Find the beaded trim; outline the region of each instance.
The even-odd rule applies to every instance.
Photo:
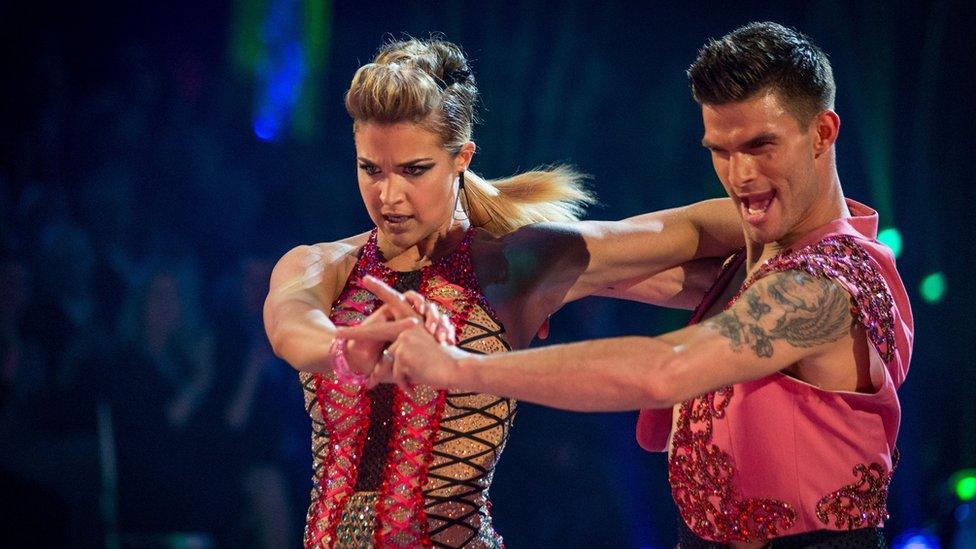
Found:
[[[750,541],[775,537],[792,527],[796,519],[796,511],[786,502],[765,498],[741,498],[733,483],[735,473],[731,456],[711,442],[713,421],[724,417],[726,408],[733,394],[731,385],[686,402],[680,408],[678,421],[672,440],[672,452],[669,461],[669,478],[673,497],[685,522],[694,533],[704,538],[727,541]]]
[[[889,518],[887,506],[888,488],[899,459],[898,449],[893,450],[892,470],[886,471],[881,464],[876,463],[855,465],[852,473],[857,481],[825,496],[818,501],[816,508],[817,517],[825,525],[830,526],[831,518],[836,529],[852,529],[866,527],[877,527]]]

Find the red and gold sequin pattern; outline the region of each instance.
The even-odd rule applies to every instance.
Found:
[[[817,502],[816,514],[823,524],[830,526],[831,518],[836,529],[851,529],[865,527],[876,527],[888,518],[887,505],[887,489],[892,476],[891,472],[886,472],[883,466],[876,462],[869,465],[859,464],[854,467],[853,474],[858,480],[854,483],[829,494]]]
[[[357,472],[369,426],[371,397],[362,387],[339,384],[332,373],[319,375],[305,374],[306,406],[312,418],[315,480],[306,528],[306,547],[501,547],[501,539],[493,532],[484,493],[490,483],[491,473],[505,442],[514,412],[514,401],[488,395],[447,393],[424,386],[409,394],[396,389],[393,399],[393,426],[380,492],[355,492]],[[471,229],[455,252],[419,272],[420,292],[449,315],[459,336],[459,345],[477,353],[509,350],[500,325],[493,320],[494,313],[479,290],[470,262]],[[367,273],[394,285],[400,275],[382,265],[374,230],[330,316],[337,325],[358,324],[378,306],[375,297],[358,284]]]
[[[869,338],[883,360],[887,363],[894,357],[895,350],[894,319],[894,300],[884,278],[872,264],[869,254],[851,236],[840,235],[825,238],[815,244],[796,251],[789,250],[765,262],[743,285],[732,301],[759,279],[770,273],[791,270],[803,271],[815,277],[837,280],[851,293],[852,314],[866,328]]]
[[[817,517],[825,525],[830,526],[832,521],[836,529],[852,529],[866,527],[877,527],[889,518],[887,507],[888,488],[898,461],[899,455],[897,449],[893,453],[892,470],[886,471],[883,465],[876,463],[855,465],[853,475],[857,481],[825,496],[818,501],[816,508]]]
[[[669,476],[673,496],[683,519],[692,531],[703,538],[727,541],[749,541],[769,539],[790,528],[796,519],[796,511],[785,502],[762,498],[740,498],[733,481],[734,469],[730,455],[711,442],[713,421],[724,417],[726,408],[733,394],[733,387],[726,387],[685,402],[680,408],[678,421],[672,440],[672,450],[669,460]]]

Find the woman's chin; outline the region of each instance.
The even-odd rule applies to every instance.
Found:
[[[385,241],[394,246],[401,249],[405,249],[417,244],[420,239],[419,232],[416,227],[406,227],[400,224],[394,224],[394,226],[384,223],[378,227]]]

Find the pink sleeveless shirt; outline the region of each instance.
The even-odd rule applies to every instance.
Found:
[[[746,282],[726,308],[757,280],[775,271],[798,270],[837,282],[850,292],[853,318],[866,329],[876,391],[872,394],[823,390],[781,373],[722,388],[681,404],[669,458],[669,477],[673,496],[684,522],[700,537],[718,542],[753,541],[823,529],[834,530],[881,526],[887,517],[887,490],[897,456],[895,446],[900,420],[900,406],[896,391],[907,375],[913,339],[913,323],[909,302],[890,250],[876,240],[878,219],[876,211],[848,199],[852,217],[835,220],[810,233],[790,249],[764,263]],[[672,423],[672,410],[643,410],[638,421],[637,438],[642,447],[650,451],[664,451]],[[744,252],[732,258],[690,321],[698,323],[728,285],[744,260]]]

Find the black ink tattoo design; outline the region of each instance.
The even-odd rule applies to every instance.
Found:
[[[749,316],[758,321],[762,316],[771,311],[771,307],[760,300],[759,296],[753,294],[749,294],[746,296],[749,309],[748,312]]]
[[[852,320],[850,300],[849,295],[835,282],[814,277],[806,273],[795,271],[787,271],[769,276],[771,280],[758,283],[745,292],[747,321],[743,322],[732,308],[706,321],[704,325],[718,330],[719,334],[728,339],[732,349],[738,353],[745,345],[749,347],[757,357],[767,358],[773,356],[773,341],[781,340],[795,347],[807,348],[838,340],[849,332]],[[771,328],[766,329],[770,321],[760,322],[768,314],[774,311],[782,312]]]

